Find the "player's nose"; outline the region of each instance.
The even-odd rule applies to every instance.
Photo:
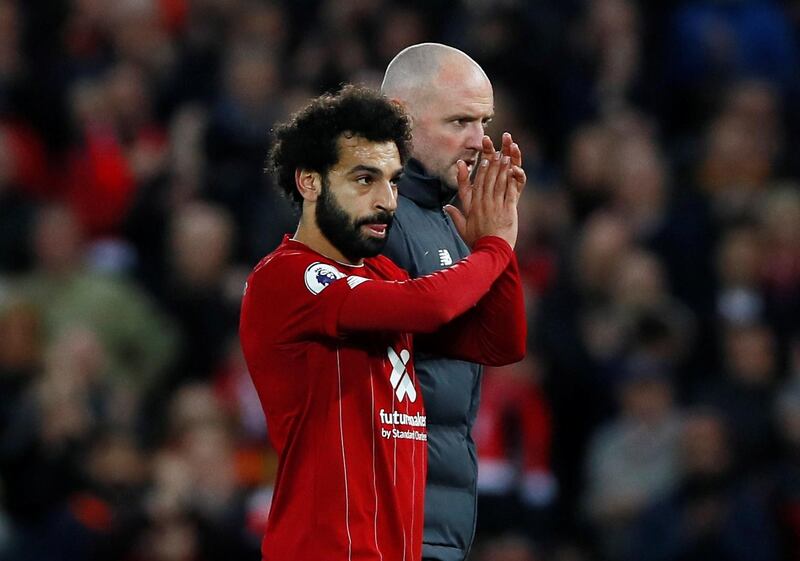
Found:
[[[470,123],[467,129],[467,136],[465,140],[465,148],[471,151],[480,151],[482,148],[482,142],[484,134],[484,127],[478,120]]]
[[[391,181],[384,181],[377,190],[377,194],[375,202],[375,205],[378,209],[390,212],[394,212],[397,207],[397,195],[396,190]]]

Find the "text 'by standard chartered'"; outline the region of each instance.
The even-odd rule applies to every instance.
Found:
[[[407,439],[421,441],[427,441],[427,435],[424,429],[426,425],[426,416],[420,414],[410,415],[395,411],[388,412],[382,409],[379,412],[381,423],[386,426],[381,426],[381,434],[382,438],[386,438]],[[421,430],[415,430],[416,427],[424,428]]]

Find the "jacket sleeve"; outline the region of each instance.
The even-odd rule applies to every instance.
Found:
[[[351,276],[336,283],[346,283],[354,287],[343,299],[337,313],[336,324],[340,333],[360,331],[397,331],[417,333],[432,333],[476,305],[489,290],[513,258],[513,251],[507,242],[497,237],[484,237],[476,243],[472,254],[452,267],[417,279],[401,281],[372,281]]]
[[[476,307],[449,323],[433,334],[417,338],[417,348],[452,358],[494,366],[499,366],[520,361],[525,355],[526,350],[527,328],[523,293],[518,263],[516,258],[513,254],[509,264],[485,296],[481,299]]]
[[[396,215],[392,227],[389,232],[389,237],[382,253],[400,267],[406,270],[411,278],[416,278],[420,276],[417,265],[412,256],[408,241],[409,239],[405,231],[405,227],[400,216]]]

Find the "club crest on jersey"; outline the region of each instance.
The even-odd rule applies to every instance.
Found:
[[[331,265],[326,263],[316,262],[309,265],[304,274],[305,285],[312,294],[318,294],[328,286],[338,279],[347,276]]]
[[[389,360],[392,365],[392,371],[390,377],[390,382],[396,394],[398,401],[402,401],[407,396],[410,402],[415,402],[417,395],[416,390],[406,367],[410,359],[410,352],[406,349],[402,349],[399,354],[390,346],[387,350]]]

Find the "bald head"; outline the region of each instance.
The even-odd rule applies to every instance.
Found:
[[[481,146],[485,126],[493,115],[493,95],[491,83],[482,68],[464,52],[446,45],[435,43],[422,43],[405,48],[388,64],[380,91],[389,98],[401,103],[411,118],[412,130],[412,156],[422,164],[428,174],[439,178],[449,187],[456,189],[456,161],[462,159],[473,165]]]
[[[391,99],[395,99],[412,106],[423,98],[430,97],[431,89],[451,81],[461,79],[486,80],[488,83],[488,78],[482,68],[467,54],[455,48],[440,43],[421,43],[406,48],[396,55],[387,67],[381,87],[381,92]]]

